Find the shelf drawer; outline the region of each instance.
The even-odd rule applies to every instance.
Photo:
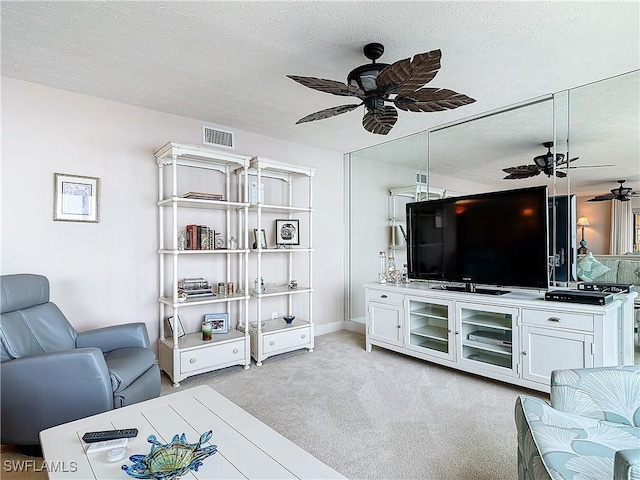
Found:
[[[181,371],[183,374],[189,372],[203,369],[216,367],[217,365],[236,361],[241,361],[244,357],[245,339],[238,339],[237,341],[221,344],[216,344],[196,349],[180,352]]]
[[[578,314],[565,312],[536,310],[538,311],[522,309],[522,323],[530,325],[564,328],[593,332],[593,316],[586,314]]]
[[[380,290],[367,290],[367,302],[371,301],[389,303],[393,304],[402,305],[403,301],[403,294],[395,292],[388,292]]]
[[[287,331],[275,332],[263,336],[263,352],[266,354],[292,348],[304,346],[310,344],[310,327]]]

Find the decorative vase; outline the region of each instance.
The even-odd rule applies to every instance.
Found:
[[[381,251],[380,253],[379,251],[379,264],[378,283],[382,284],[386,284],[387,280],[386,256],[386,254],[384,251]]]

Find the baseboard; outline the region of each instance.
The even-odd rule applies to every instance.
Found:
[[[319,324],[314,324],[314,332],[315,336],[323,335],[336,332],[342,330],[347,330],[355,332],[365,334],[365,325],[362,323],[351,321],[338,321],[327,324],[317,325]]]

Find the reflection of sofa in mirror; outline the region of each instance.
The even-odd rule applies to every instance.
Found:
[[[597,260],[600,264],[609,269],[602,274],[593,276],[586,274],[581,270],[581,262],[588,256],[581,256],[578,261],[578,274],[579,280],[583,281],[603,283],[613,283],[631,285],[635,286],[636,291],[640,291],[640,254],[630,254],[626,255],[592,255],[593,259]],[[635,320],[638,327],[640,336],[640,298],[636,296],[635,305]]]

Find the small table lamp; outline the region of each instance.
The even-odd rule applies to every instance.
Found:
[[[581,233],[582,237],[580,243],[580,248],[578,249],[578,253],[581,254],[585,254],[587,253],[586,242],[584,238],[584,227],[589,225],[588,219],[583,215],[581,216],[580,216],[577,222],[577,225],[581,227]]]

